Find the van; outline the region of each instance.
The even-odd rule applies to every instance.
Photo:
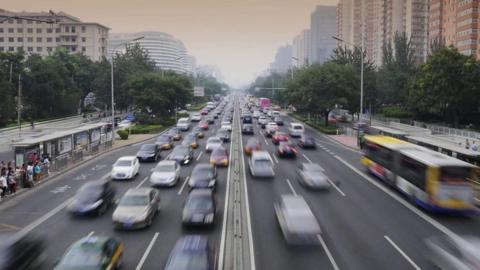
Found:
[[[304,126],[302,124],[298,123],[291,123],[289,129],[289,133],[291,137],[301,137],[303,135],[304,131]]]
[[[189,118],[185,118],[187,117],[183,118],[180,118],[177,123],[177,128],[178,128],[182,131],[188,131],[190,126],[190,122]]]

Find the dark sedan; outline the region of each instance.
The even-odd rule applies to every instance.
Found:
[[[177,145],[170,154],[167,159],[169,160],[173,160],[182,165],[186,165],[191,163],[193,159],[193,151],[191,147],[187,145]]]
[[[188,184],[191,189],[200,188],[210,188],[214,189],[216,185],[216,178],[217,174],[216,171],[215,166],[208,164],[199,164],[197,165],[196,165],[191,173],[190,178]]]
[[[167,133],[166,134],[170,135],[174,141],[178,141],[182,139],[182,135],[179,128],[175,127],[174,127],[170,129],[169,129]]]
[[[3,239],[0,245],[0,255],[1,253],[0,266],[0,270],[40,270],[45,269],[45,263],[46,253],[45,255],[46,246],[44,240],[37,235],[25,234],[23,235],[13,236],[13,238]]]
[[[183,209],[182,216],[182,223],[185,225],[213,225],[215,220],[216,206],[212,190],[208,189],[195,189],[190,192],[187,198]]]
[[[230,132],[228,130],[224,129],[223,130],[222,128],[217,131],[215,136],[220,138],[222,141],[223,142],[229,142],[230,140]]]
[[[254,130],[252,124],[244,124],[242,128],[242,134],[247,134],[252,135],[254,134]]]
[[[187,235],[178,240],[170,254],[166,265],[165,270],[215,270],[215,254],[210,246],[210,244],[207,236],[195,235]]]
[[[306,149],[308,148],[311,149],[315,149],[316,147],[316,143],[315,138],[312,137],[302,136],[298,142],[299,147]]]
[[[274,118],[274,122],[276,122],[278,126],[283,126],[284,124],[283,118],[279,116],[278,116]]]
[[[68,210],[72,213],[76,215],[83,215],[94,214],[101,215],[107,211],[108,207],[114,204],[115,196],[115,191],[111,185],[109,181],[93,181],[85,184],[77,191],[72,202],[68,207]]]
[[[140,162],[145,161],[156,161],[161,157],[160,154],[160,147],[156,144],[144,144],[137,153],[136,155],[138,159]]]

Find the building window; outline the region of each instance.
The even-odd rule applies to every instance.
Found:
[[[36,50],[38,52],[42,52],[42,47],[37,47]]]
[[[76,27],[74,26],[71,27],[71,32],[74,33],[76,32]]]
[[[29,47],[27,48],[28,52],[33,52],[33,47]]]
[[[76,42],[76,38],[72,37],[72,42]]]
[[[71,50],[73,51],[71,52],[75,52],[76,50],[76,46],[72,46]]]
[[[33,33],[33,28],[27,28],[27,33]]]
[[[14,38],[13,37],[9,37],[8,40],[10,42],[14,42]]]
[[[14,20],[12,19],[8,19],[8,23],[11,24],[15,23],[14,22]]]
[[[52,38],[51,37],[47,37],[46,41],[50,43],[51,41],[52,43]]]
[[[84,37],[82,37],[82,42],[86,42],[86,38]]]
[[[42,38],[41,37],[37,37],[36,40],[36,42],[42,42]]]
[[[70,41],[70,38],[69,37],[65,37],[65,41],[68,42]]]
[[[41,28],[37,28],[36,31],[36,33],[42,33],[42,29]]]
[[[61,32],[61,28],[56,28],[55,31],[56,33],[60,33]]]
[[[2,28],[0,28],[0,33],[4,33],[4,29]]]
[[[17,51],[19,52],[23,51],[23,47],[19,46],[21,47],[17,47]]]
[[[47,51],[50,52],[52,51],[52,47],[47,47]]]
[[[17,40],[17,42],[23,42],[23,37],[18,37]]]
[[[0,52],[3,52],[4,51],[4,47],[0,47]]]
[[[70,27],[68,26],[65,27],[65,32],[68,33],[70,32]]]
[[[14,28],[8,28],[8,33],[14,33]]]
[[[23,28],[17,28],[17,33],[23,33]]]
[[[36,21],[36,24],[42,24],[42,22],[40,21]]]
[[[13,52],[14,51],[14,47],[9,47],[9,51]]]
[[[56,40],[56,42],[60,42],[61,39],[58,37],[54,40]]]
[[[83,46],[82,48],[82,52],[86,52],[86,47]]]
[[[85,33],[86,32],[86,28],[87,27],[83,26],[81,28],[82,33]]]
[[[17,24],[22,24],[23,22],[23,20],[21,19],[17,19]]]
[[[53,29],[51,28],[47,28],[47,33],[53,33]]]
[[[4,42],[4,37],[0,37],[0,42]]]
[[[27,42],[33,42],[33,37],[27,37]]]

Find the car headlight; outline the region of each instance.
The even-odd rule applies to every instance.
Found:
[[[208,186],[210,188],[214,186],[215,184],[215,180],[210,180]]]
[[[103,199],[100,199],[94,203],[89,207],[87,208],[93,209],[98,207],[103,203]]]
[[[211,213],[207,215],[206,215],[204,219],[205,222],[208,223],[212,223],[214,219],[214,215],[215,214]]]

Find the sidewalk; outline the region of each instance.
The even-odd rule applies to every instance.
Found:
[[[36,183],[33,188],[22,188],[17,186],[16,194],[12,195],[7,195],[0,200],[0,203],[7,201],[18,196],[23,193],[35,190],[39,186],[47,182],[60,176],[69,171],[74,167],[78,168],[82,166],[88,162],[102,155],[122,148],[149,140],[158,136],[158,134],[137,134],[129,136],[128,140],[116,140],[112,147],[104,151],[98,153],[94,155],[83,156],[83,159],[79,162],[68,167],[61,171],[56,172],[52,172],[47,176],[40,181]]]
[[[348,147],[353,149],[357,150],[361,149],[357,146],[357,137],[350,136],[344,135],[328,135],[328,137]]]

